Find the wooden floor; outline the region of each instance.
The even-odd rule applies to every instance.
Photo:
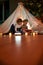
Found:
[[[15,35],[11,36],[13,37],[5,36],[0,37],[0,65],[43,65],[43,35],[29,36],[24,36],[26,35],[22,36],[13,36]]]

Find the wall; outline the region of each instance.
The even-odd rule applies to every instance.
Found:
[[[10,13],[12,13],[16,8],[18,4],[18,2],[22,2],[27,0],[9,0],[9,4],[10,8],[9,6],[10,10]]]
[[[17,6],[17,2],[14,0],[9,0],[9,2],[10,14],[14,11]]]

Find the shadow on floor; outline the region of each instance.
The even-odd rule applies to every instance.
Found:
[[[8,64],[5,62],[1,60],[0,61],[0,65],[11,65],[9,64]]]

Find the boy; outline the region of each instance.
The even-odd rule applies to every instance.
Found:
[[[16,32],[20,32],[21,34],[22,29],[21,31],[22,24],[22,20],[20,19],[18,19],[16,25],[15,26],[15,30]]]
[[[24,21],[23,19],[22,31],[24,34],[28,28],[27,27],[28,20],[26,18]]]

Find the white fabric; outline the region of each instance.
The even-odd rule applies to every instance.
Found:
[[[40,23],[41,25],[40,21],[35,18],[31,13],[26,10],[22,4],[19,4],[15,11],[12,13],[4,23],[0,25],[0,33],[4,33],[8,32],[12,24],[14,24],[15,25],[18,18],[19,18],[23,19],[21,20],[28,19],[29,25],[32,29],[37,29],[37,27],[39,24]],[[43,27],[42,28],[43,30]]]
[[[15,31],[18,32],[17,29],[17,28],[21,28],[22,25],[20,25],[16,24],[15,27]]]

